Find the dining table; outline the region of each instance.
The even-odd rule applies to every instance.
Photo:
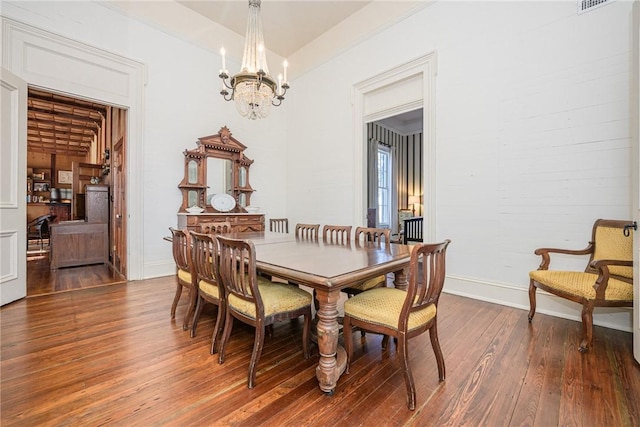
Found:
[[[375,245],[352,242],[346,245],[340,244],[333,244],[319,240],[297,239],[293,234],[265,232],[226,233],[221,235],[227,237],[251,240],[254,244],[256,256],[256,269],[260,272],[314,289],[319,306],[317,313],[317,342],[319,350],[319,361],[316,371],[320,389],[329,396],[334,394],[338,380],[346,368],[346,352],[338,341],[340,330],[338,304],[341,290],[359,282],[385,274],[394,273],[394,286],[401,289],[406,289],[407,283],[406,271],[410,261],[411,247],[403,244]]]

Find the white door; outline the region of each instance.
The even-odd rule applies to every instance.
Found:
[[[26,168],[27,124],[26,113],[27,83],[1,67],[0,72],[1,87],[0,100],[0,245],[0,306],[26,296]]]

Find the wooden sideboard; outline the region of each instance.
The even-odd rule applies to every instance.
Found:
[[[198,214],[178,213],[178,228],[186,229],[199,232],[200,228],[199,226],[200,222],[230,222],[233,232],[249,232],[253,231],[257,232],[265,230],[265,218],[264,214],[254,213],[202,213]]]
[[[50,236],[51,242],[51,269],[54,270],[60,267],[64,267],[104,263],[108,263],[108,223],[93,223],[81,221],[69,221],[55,224],[52,224]]]

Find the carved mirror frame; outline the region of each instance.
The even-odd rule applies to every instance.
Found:
[[[187,212],[186,209],[194,205],[204,208],[204,212],[215,213],[219,212],[207,203],[207,162],[207,158],[216,158],[231,161],[231,194],[236,202],[236,207],[230,212],[239,213],[247,212],[245,207],[250,205],[252,190],[249,179],[249,170],[253,161],[244,155],[245,146],[233,137],[229,129],[224,125],[217,134],[198,138],[196,149],[184,150],[184,178],[178,186],[182,194],[182,203],[178,212]]]

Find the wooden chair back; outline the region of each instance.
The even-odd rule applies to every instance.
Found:
[[[256,321],[264,318],[264,307],[258,289],[258,284],[256,268],[255,247],[252,241],[239,239],[225,238],[221,236],[217,236],[219,255],[219,269],[218,273],[221,281],[228,295],[233,295],[245,301],[255,304],[256,310]]]
[[[351,234],[352,226],[325,225],[324,224],[322,231],[323,241],[330,244],[349,245],[351,241]]]
[[[179,269],[190,272],[192,271],[191,256],[191,243],[189,234],[184,229],[176,229],[169,227],[170,231],[172,234],[172,251],[174,260],[177,267]]]
[[[424,309],[429,305],[433,304],[437,307],[438,301],[443,288],[445,277],[445,273],[446,249],[451,241],[448,239],[441,243],[417,245],[412,251],[410,260],[407,293],[399,321],[399,330],[407,331],[409,320],[409,315],[414,312]]]
[[[200,232],[206,234],[219,234],[228,233],[232,232],[232,227],[230,222],[200,222]]]
[[[190,230],[192,244],[191,255],[193,268],[198,281],[205,280],[211,283],[219,283],[219,279],[217,271],[217,241],[212,234],[198,233]]]
[[[320,224],[309,224],[297,223],[295,229],[295,237],[301,239],[316,241],[318,241],[319,232]]]
[[[391,236],[390,229],[381,228],[361,227],[356,227],[354,238],[357,246],[361,246],[374,245],[380,247],[384,246],[389,248]]]
[[[272,218],[269,220],[270,224],[270,228],[269,228],[271,232],[285,233],[289,234],[288,219],[286,218]]]

